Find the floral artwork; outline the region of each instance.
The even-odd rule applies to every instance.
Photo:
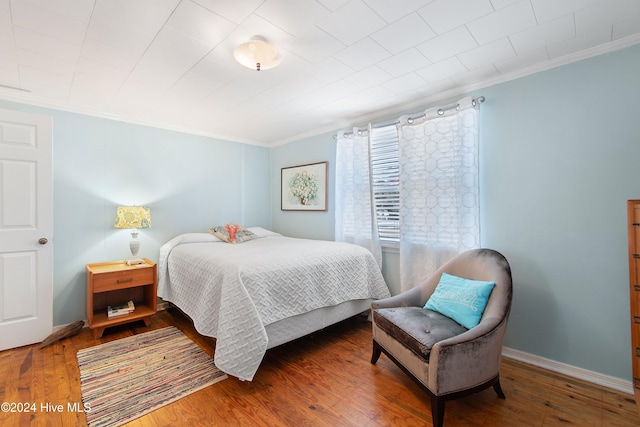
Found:
[[[282,210],[306,210],[327,211],[326,201],[327,177],[327,162],[291,167],[282,169]]]
[[[318,191],[318,177],[313,175],[308,174],[307,170],[303,170],[302,172],[297,172],[289,182],[289,193],[290,201],[298,202],[299,201],[301,205],[310,205],[315,202]]]

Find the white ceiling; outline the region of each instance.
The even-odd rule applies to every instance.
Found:
[[[159,0],[0,0],[0,85],[23,89],[0,88],[0,98],[254,144],[273,145],[357,124],[507,80],[640,42],[640,0]],[[241,67],[232,57],[233,48],[257,34],[279,45],[283,59],[279,68],[259,72]]]

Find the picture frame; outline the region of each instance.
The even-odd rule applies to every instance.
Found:
[[[328,211],[328,161],[314,163],[281,168],[281,211]]]

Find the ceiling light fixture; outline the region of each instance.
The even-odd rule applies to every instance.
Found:
[[[276,46],[268,42],[263,38],[259,36],[253,36],[249,41],[241,44],[234,49],[234,56],[235,60],[245,67],[259,71],[273,68],[280,64],[281,57]]]

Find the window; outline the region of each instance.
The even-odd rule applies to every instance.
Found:
[[[400,222],[399,173],[398,146],[398,133],[396,124],[372,128],[370,135],[371,173],[373,196],[380,240],[385,243],[399,243]]]
[[[453,104],[440,108],[434,107],[427,110],[420,117],[401,116],[396,124],[368,125],[368,136],[355,127],[352,132],[340,132],[336,137],[336,197],[335,240],[359,244],[370,249],[375,256],[381,258],[380,247],[398,248],[400,257],[401,291],[427,278],[451,256],[468,249],[480,247],[479,198],[479,103],[484,99],[467,97]],[[373,219],[377,225],[374,229]]]

